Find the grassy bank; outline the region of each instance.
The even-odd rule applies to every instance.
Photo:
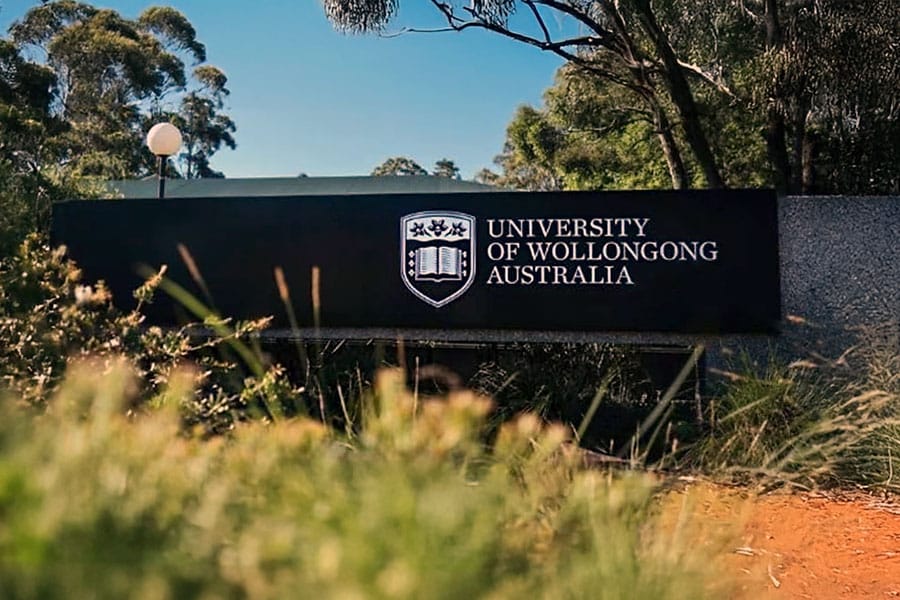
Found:
[[[828,488],[862,489],[882,493],[900,493],[900,464],[896,463],[900,455],[900,344],[895,324],[863,331],[855,345],[834,361],[816,355],[784,365],[773,361],[761,368],[745,361],[740,369],[726,374],[729,380],[708,404],[706,416],[707,427],[703,434],[678,457],[676,464],[704,474],[745,482],[757,482],[766,487],[788,486],[801,489]]]
[[[491,401],[467,392],[429,399],[411,396],[397,371],[382,371],[373,390],[363,399],[365,416],[358,435],[347,438],[307,418],[241,424],[227,437],[201,438],[184,433],[177,407],[190,397],[193,374],[175,373],[154,408],[127,411],[139,390],[128,362],[111,360],[76,365],[43,415],[13,407],[14,398],[5,399],[0,430],[0,587],[7,598],[124,598],[246,597],[429,598],[489,597],[694,598],[719,594],[721,589],[708,555],[687,544],[676,528],[662,526],[652,515],[653,481],[640,474],[617,476],[583,469],[563,427],[544,424],[527,414],[502,426],[490,451],[480,436]]]

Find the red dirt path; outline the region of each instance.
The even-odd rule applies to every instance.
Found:
[[[719,488],[703,484],[690,487],[686,494],[695,497],[692,513],[712,527],[736,526],[739,546],[725,549],[725,569],[740,581],[738,597],[748,599],[879,599],[900,598],[900,503],[863,495],[834,497],[812,494],[771,495],[749,498],[729,488]],[[675,496],[684,496],[684,490]]]

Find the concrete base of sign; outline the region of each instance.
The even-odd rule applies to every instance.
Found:
[[[735,357],[744,354],[760,361],[773,354],[785,361],[813,358],[818,361],[839,359],[848,350],[861,343],[893,344],[895,351],[900,351],[900,210],[900,197],[880,197],[806,196],[780,198],[779,203],[780,258],[784,320],[781,337],[770,340],[739,338],[727,339],[713,345],[710,359],[712,368],[725,368],[735,363]]]

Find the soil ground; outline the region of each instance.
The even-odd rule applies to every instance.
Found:
[[[670,495],[666,500],[681,513],[686,509],[693,522],[702,524],[700,530],[707,545],[711,539],[730,540],[716,551],[722,554],[725,572],[739,580],[737,597],[744,599],[879,599],[900,598],[900,502],[861,494],[829,495],[807,493],[754,495],[731,488],[700,484],[693,484]]]

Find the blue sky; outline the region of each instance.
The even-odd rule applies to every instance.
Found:
[[[467,179],[483,167],[489,167],[502,146],[505,128],[518,104],[540,102],[542,91],[552,83],[553,73],[561,63],[556,57],[485,32],[407,34],[388,39],[372,36],[354,36],[337,33],[326,20],[319,0],[195,0],[168,2],[123,0],[92,2],[132,17],[153,4],[167,4],[182,10],[197,29],[199,39],[206,44],[209,62],[222,68],[229,77],[230,98],[228,111],[237,124],[237,151],[221,150],[212,165],[230,177],[313,175],[364,175],[389,156],[407,155],[429,169],[440,157],[454,159]],[[435,12],[422,0],[405,0],[406,7],[392,27],[438,25]],[[23,0],[0,0],[0,25],[4,29],[37,2]]]

